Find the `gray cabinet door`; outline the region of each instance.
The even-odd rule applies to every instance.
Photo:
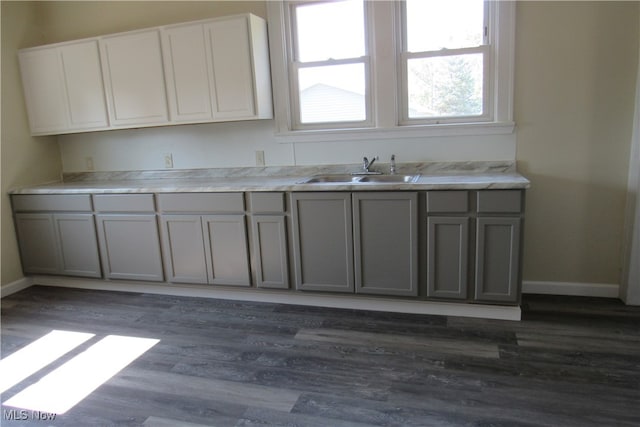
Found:
[[[101,272],[94,219],[92,214],[55,214],[53,215],[59,248],[60,258],[60,273],[65,275],[101,278]]]
[[[256,275],[257,287],[287,289],[289,288],[287,253],[287,244],[285,226],[285,217],[280,215],[253,215],[251,220],[252,228],[253,245],[255,254]]]
[[[515,302],[520,298],[518,294],[520,275],[519,269],[520,247],[520,218],[508,217],[479,217],[477,221],[475,298],[480,301]]]
[[[205,246],[209,267],[208,271],[210,284],[246,286],[251,286],[248,257],[248,250],[245,220],[245,215],[211,215],[202,217],[205,233]]]
[[[111,279],[123,279],[153,281],[163,281],[163,269],[161,260],[157,221],[155,214],[124,215],[116,214],[95,215],[98,227],[98,238],[105,277]]]
[[[362,192],[353,194],[355,288],[357,293],[368,294],[399,295],[414,296],[418,295],[418,227],[417,192],[386,192],[382,193]]]
[[[469,231],[469,217],[448,217],[432,216],[427,219],[427,297],[465,299],[467,298],[468,277]]]
[[[308,290],[342,292],[354,292],[353,257],[352,216],[351,197],[350,193],[291,193],[291,199],[293,226],[293,243],[295,278],[296,288],[300,290]]]
[[[53,215],[49,214],[18,213],[15,217],[22,263],[23,269],[25,273],[49,274],[59,274],[59,250],[54,227]]]
[[[161,215],[161,231],[166,274],[168,282],[206,284],[208,280],[206,258],[201,215]]]

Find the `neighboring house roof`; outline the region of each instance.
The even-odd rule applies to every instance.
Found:
[[[365,120],[365,99],[364,95],[339,88],[319,83],[309,87],[300,92],[300,108],[301,119],[302,123],[332,122],[337,121],[360,121]]]

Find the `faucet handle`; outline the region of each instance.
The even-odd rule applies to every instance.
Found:
[[[395,174],[396,172],[395,154],[393,154],[391,155],[390,164],[390,174]]]

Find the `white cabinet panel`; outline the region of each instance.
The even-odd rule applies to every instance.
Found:
[[[162,43],[171,121],[175,122],[208,120],[212,119],[210,75],[210,60],[206,53],[204,28],[202,24],[180,26],[167,28],[162,31]]]
[[[31,49],[20,51],[19,56],[28,114],[32,133],[36,135],[43,134],[57,134],[92,129],[104,129],[108,124],[104,90],[97,40],[85,41]]]
[[[213,65],[214,90],[215,94],[214,103],[214,110],[216,118],[235,117],[251,117],[255,115],[254,90],[248,22],[246,17],[237,18],[217,21],[205,26],[209,40]]]
[[[94,40],[65,46],[60,49],[66,86],[69,109],[69,128],[74,129],[104,128],[108,125],[105,95],[97,41]]]
[[[162,28],[162,42],[171,122],[196,122],[240,120],[266,118],[272,118],[270,76],[265,21],[252,15],[240,15],[230,17],[166,27]]]
[[[122,34],[103,38],[100,42],[107,96],[113,126],[131,127],[148,124],[166,124],[168,120],[165,86],[159,30],[153,30]]]
[[[25,99],[31,130],[33,134],[45,133],[64,130],[67,128],[67,113],[64,102],[65,90],[58,50],[54,48],[20,52],[19,58],[25,95]]]

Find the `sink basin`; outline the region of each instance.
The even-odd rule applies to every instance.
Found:
[[[358,176],[354,176],[346,174],[337,174],[335,175],[322,175],[316,176],[303,180],[298,183],[303,184],[310,184],[314,183],[323,184],[328,184],[333,183],[338,184],[342,183],[345,184],[358,183],[363,177]]]
[[[356,176],[345,174],[335,174],[333,175],[320,175],[305,179],[297,183],[300,184],[348,184],[371,183],[415,183],[419,179],[420,175],[372,175]]]
[[[419,173],[415,175],[374,175],[366,176],[362,177],[360,182],[365,183],[415,183],[420,177]]]

